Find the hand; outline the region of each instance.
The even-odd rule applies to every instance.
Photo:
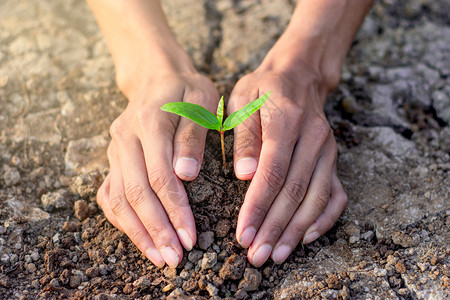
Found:
[[[180,101],[195,103],[214,111],[219,98],[216,89],[208,79],[196,73],[165,74],[144,84],[139,93],[129,93],[123,89],[130,101],[126,109],[113,123],[110,130],[112,140],[108,149],[108,157],[110,164],[110,172],[98,192],[97,199],[98,203],[111,223],[129,236],[132,241],[156,266],[161,267],[166,263],[171,267],[176,267],[184,256],[180,241],[186,250],[191,250],[196,241],[195,224],[186,193],[180,180],[193,180],[198,174],[202,161],[205,139],[207,130],[187,120],[161,110],[162,105],[169,102]]]
[[[236,85],[232,93],[228,107],[229,114],[267,92],[272,91],[271,97],[261,109],[259,114],[255,114],[240,126],[235,128],[234,160],[236,176],[243,180],[252,179],[239,215],[236,235],[239,242],[243,247],[249,247],[248,259],[254,266],[259,267],[271,256],[277,264],[284,261],[300,241],[308,244],[330,229],[347,205],[347,197],[336,174],[337,145],[323,111],[323,106],[328,90],[319,75],[305,64],[298,64],[295,70],[262,66],[252,73],[242,78]]]

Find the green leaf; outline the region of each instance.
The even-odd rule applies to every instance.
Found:
[[[229,130],[235,127],[245,121],[246,119],[260,108],[270,96],[271,92],[269,92],[263,96],[251,102],[246,105],[241,109],[231,114],[225,121],[223,125],[223,131]]]
[[[175,102],[171,103],[167,103],[160,108],[164,111],[170,112],[187,118],[204,127],[210,129],[216,130],[220,130],[220,124],[218,118],[212,113],[206,109],[199,105],[194,104],[185,102]]]
[[[223,96],[222,96],[218,104],[217,111],[216,116],[217,114],[217,118],[220,123],[220,126],[222,126],[223,120],[224,109]]]

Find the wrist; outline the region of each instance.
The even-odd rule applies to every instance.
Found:
[[[315,82],[319,83],[322,88],[329,92],[335,88],[339,84],[342,65],[346,55],[329,55],[329,50],[327,44],[327,37],[323,35],[321,36],[300,36],[288,28],[283,35],[269,52],[261,64],[262,68],[274,70],[276,72],[287,74],[294,78],[301,76],[302,81],[306,73]]]

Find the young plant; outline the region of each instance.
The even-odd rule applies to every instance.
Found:
[[[167,103],[160,108],[164,111],[170,112],[187,118],[208,129],[216,130],[220,133],[223,163],[223,168],[226,169],[226,162],[224,146],[224,132],[237,126],[243,122],[260,108],[270,96],[271,91],[263,96],[249,103],[239,110],[233,113],[223,121],[224,108],[223,97],[222,95],[218,105],[216,115],[199,105],[185,102],[179,102]]]

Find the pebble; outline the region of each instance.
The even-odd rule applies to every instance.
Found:
[[[74,213],[77,218],[81,221],[85,220],[89,215],[89,207],[88,203],[84,200],[76,200],[74,204]]]
[[[49,284],[50,287],[60,287],[60,283],[58,279],[57,278],[53,278],[53,280],[52,278]]]
[[[192,250],[188,255],[188,260],[194,264],[202,258],[203,254],[203,252],[199,250]]]
[[[3,264],[7,264],[9,262],[10,258],[10,257],[7,253],[3,253],[5,254],[1,255],[0,260]]]
[[[26,268],[29,273],[33,273],[35,272],[37,268],[35,264],[33,263],[28,263],[26,266]]]
[[[3,175],[3,179],[7,187],[8,186],[12,186],[18,184],[20,181],[21,176],[17,168],[12,168],[8,166],[7,166],[5,171]]]
[[[215,228],[216,236],[220,238],[226,237],[231,227],[231,223],[230,220],[226,219],[220,219],[217,224]]]
[[[239,291],[238,289],[234,295],[234,298],[240,300],[244,299],[248,297],[248,292],[243,289],[239,289]]]
[[[74,276],[70,276],[69,284],[71,288],[76,288],[81,284],[82,280],[83,279],[79,276],[75,275]]]
[[[380,277],[386,276],[387,275],[387,271],[386,269],[376,268],[374,270],[375,276]]]
[[[198,244],[201,249],[206,250],[211,246],[214,241],[214,232],[210,231],[209,231],[201,233],[198,237]]]
[[[55,209],[63,209],[68,208],[68,202],[65,198],[65,192],[61,190],[61,191],[56,192],[52,192],[42,195],[41,200],[41,201],[43,205],[43,209],[48,212],[50,212],[54,210]]]
[[[219,291],[217,287],[210,283],[208,283],[206,287],[206,289],[210,296],[213,297],[217,295]]]
[[[25,255],[24,259],[26,263],[31,263],[32,261],[31,256],[29,255]]]
[[[181,296],[184,295],[184,291],[180,288],[177,288],[171,292],[168,296],[168,298],[172,298],[177,299]]]
[[[9,258],[10,263],[13,265],[18,262],[18,255],[15,254],[11,254]]]
[[[261,274],[258,270],[251,268],[246,268],[244,274],[244,278],[241,280],[239,284],[238,289],[243,289],[247,291],[252,291],[257,290],[260,284],[262,279],[262,275]]]
[[[148,278],[147,276],[143,276],[133,282],[133,286],[135,287],[142,288],[146,288],[150,286],[151,286],[151,282]]]
[[[246,264],[246,261],[244,256],[233,254],[226,260],[221,269],[219,272],[219,276],[224,280],[230,279],[235,280],[242,278]]]
[[[368,231],[366,232],[361,235],[361,238],[367,241],[371,241],[372,240],[374,236],[374,232],[372,231]]]
[[[187,270],[192,270],[194,268],[194,264],[191,262],[189,261],[185,264],[184,269]]]
[[[99,267],[99,271],[102,276],[103,274],[103,276],[108,274],[108,266],[105,264],[101,264]]]
[[[203,258],[201,264],[201,269],[204,270],[210,269],[216,265],[217,261],[217,253],[213,252],[208,252],[203,255]]]

